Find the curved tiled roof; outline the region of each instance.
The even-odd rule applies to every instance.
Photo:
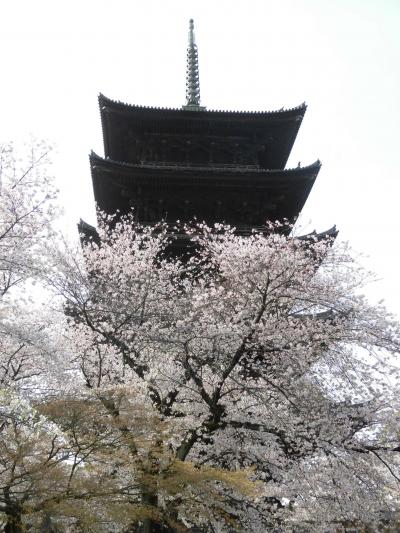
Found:
[[[332,239],[332,243],[336,238],[339,233],[335,225],[327,230],[318,233],[315,231],[309,234],[299,236],[294,238],[300,240],[311,241],[310,236],[314,242],[316,240],[318,241],[328,239]],[[92,240],[95,242],[99,242],[99,236],[97,230],[97,228],[87,223],[81,218],[80,221],[77,226],[78,226],[78,231],[81,236],[81,240],[84,244],[85,241]],[[252,230],[259,231],[264,234],[265,230],[265,226],[260,228],[252,228]],[[172,228],[176,229],[176,223],[174,223]]]
[[[336,239],[337,236],[339,232],[336,227],[336,225],[335,225],[330,228],[329,229],[322,232],[318,232],[318,234],[314,229],[314,231],[308,234],[297,237],[296,238],[301,240],[312,241],[319,241],[327,239]]]
[[[98,97],[100,109],[107,106],[126,111],[141,111],[149,113],[154,112],[161,112],[159,111],[178,113],[184,115],[190,114],[196,116],[200,113],[203,116],[218,114],[233,118],[242,116],[246,118],[252,116],[262,117],[279,116],[298,115],[300,111],[304,116],[307,106],[305,102],[292,108],[267,111],[252,111],[212,110],[192,111],[180,108],[157,107],[151,106],[144,106],[125,103],[121,101],[111,99],[100,93]]]
[[[105,156],[113,159],[130,161],[132,146],[135,141],[141,144],[147,135],[159,137],[161,135],[174,142],[175,135],[197,142],[199,137],[214,143],[215,139],[227,143],[235,143],[238,136],[245,143],[258,143],[264,147],[272,143],[274,148],[263,152],[263,168],[284,168],[295,140],[306,110],[305,103],[293,109],[262,112],[214,111],[193,111],[189,110],[138,106],[114,101],[100,94],[99,101]]]
[[[205,167],[161,165],[146,165],[115,161],[101,157],[92,152],[90,159],[94,192],[99,207],[109,213],[114,213],[117,209],[122,213],[126,213],[135,197],[143,206],[150,202],[161,202],[171,218],[183,220],[181,216],[174,216],[175,212],[188,202],[195,206],[190,217],[195,216],[207,218],[207,213],[221,202],[229,202],[224,204],[231,214],[224,215],[224,220],[236,226],[245,224],[246,208],[251,210],[249,222],[250,226],[258,226],[267,218],[295,220],[302,208],[311,190],[321,165],[319,161],[302,168],[268,170],[256,168],[236,167]],[[174,204],[165,208],[165,198],[173,198]],[[247,205],[241,215],[237,210]],[[146,220],[139,215],[139,220]],[[261,211],[265,208],[265,216]],[[254,211],[252,205],[256,206]]]
[[[318,173],[322,165],[319,159],[312,163],[306,166],[287,169],[264,169],[249,165],[217,165],[209,166],[177,164],[160,164],[156,162],[152,163],[145,163],[137,164],[113,160],[109,158],[104,158],[92,151],[89,156],[92,169],[96,162],[108,166],[136,169],[171,170],[182,170],[205,173],[209,173],[255,174],[265,175],[278,174],[286,176],[303,176],[310,173],[313,175]]]

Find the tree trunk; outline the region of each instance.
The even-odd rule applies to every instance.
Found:
[[[4,533],[23,533],[24,530],[22,524],[22,517],[21,513],[19,509],[13,509],[6,512],[7,520],[6,527],[5,525]]]
[[[139,528],[137,533],[161,533],[163,530],[161,525],[148,518],[144,519],[143,523]],[[147,491],[142,493],[142,501],[146,506],[150,506],[156,508],[157,508],[157,502],[158,500],[157,495]]]
[[[40,526],[40,533],[57,533],[57,530],[53,525],[50,515],[47,513],[45,513],[42,522]]]

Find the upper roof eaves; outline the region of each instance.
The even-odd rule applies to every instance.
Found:
[[[219,110],[210,110],[194,111],[176,108],[145,106],[130,104],[115,100],[109,98],[100,93],[98,97],[101,112],[105,106],[116,110],[130,112],[141,112],[150,114],[154,112],[165,112],[174,114],[178,114],[182,116],[200,116],[204,117],[211,116],[224,116],[232,118],[249,118],[254,116],[261,117],[288,117],[301,115],[303,117],[307,107],[305,102],[295,107],[286,109],[282,108],[278,110],[268,111],[241,111]]]
[[[244,166],[220,166],[216,165],[210,166],[195,166],[170,163],[171,164],[143,163],[133,163],[115,160],[108,158],[104,158],[93,151],[90,152],[89,157],[91,166],[98,164],[113,167],[136,169],[156,169],[162,171],[168,171],[172,169],[189,170],[195,172],[223,172],[233,174],[258,174],[262,175],[275,174],[290,176],[306,175],[310,173],[316,177],[322,165],[319,159],[308,165],[304,166],[299,166],[286,169],[270,169],[256,168]]]

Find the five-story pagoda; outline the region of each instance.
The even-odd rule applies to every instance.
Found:
[[[100,94],[99,99],[105,154],[104,158],[92,153],[90,159],[95,200],[99,209],[109,214],[126,214],[133,209],[135,218],[142,224],[153,224],[163,220],[171,225],[195,219],[209,223],[223,222],[235,226],[238,233],[245,235],[256,229],[263,229],[267,221],[286,220],[293,222],[298,216],[311,190],[320,169],[319,161],[305,167],[284,169],[306,110],[306,104],[291,109],[268,112],[209,111],[200,104],[200,92],[197,48],[194,35],[193,20],[190,20],[189,39],[187,54],[186,104],[180,109],[171,109],[136,106],[114,101]],[[87,234],[95,230],[82,222],[80,228]]]

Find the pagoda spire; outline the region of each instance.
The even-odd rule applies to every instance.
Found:
[[[183,109],[197,111],[206,109],[200,105],[200,87],[199,78],[198,55],[197,46],[195,40],[194,27],[194,23],[193,19],[190,19],[189,24],[189,32],[187,52],[186,86],[186,105],[183,106]]]

